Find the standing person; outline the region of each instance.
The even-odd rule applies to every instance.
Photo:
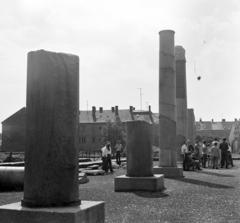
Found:
[[[220,149],[220,143],[218,138],[215,138],[213,142],[212,141],[212,146],[214,146],[215,141],[217,144],[218,149]],[[218,165],[220,168],[221,165],[222,155],[220,151],[220,155],[218,159]]]
[[[228,168],[228,143],[226,142],[226,138],[223,138],[223,142],[221,143],[219,147],[220,147],[221,153],[221,167],[222,169],[225,165],[226,168]]]
[[[105,146],[101,148],[102,163],[102,168],[105,172],[105,173],[109,172],[107,170],[107,151],[106,144]]]
[[[215,169],[218,169],[218,160],[220,156],[220,151],[218,147],[218,143],[216,142],[214,142],[214,145],[212,147],[212,152],[211,152],[213,167],[211,168]]]
[[[208,150],[206,143],[206,141],[204,141],[202,147],[202,167],[205,168],[206,168],[207,156],[207,148]]]
[[[212,165],[212,148],[214,145],[213,146],[210,142],[207,146],[207,164],[209,169]]]
[[[181,156],[183,164],[183,170],[187,170],[188,169],[186,165],[186,154],[188,153],[188,149],[186,141],[185,141],[181,147]]]
[[[233,168],[234,164],[233,166],[232,152],[232,149],[229,143],[228,145],[228,163],[230,163]]]
[[[117,142],[115,146],[116,154],[116,162],[120,167],[121,163],[121,154],[123,146],[122,145],[120,140],[117,140]]]
[[[107,164],[106,162],[107,171],[107,173],[109,169],[111,173],[113,173],[112,164],[111,158],[112,156],[111,143],[108,141],[106,145],[106,149],[107,159],[106,160]]]
[[[198,141],[195,146],[194,148],[193,159],[195,160],[196,164],[196,168],[199,170],[201,170],[200,164],[201,158],[202,147],[202,143],[199,141]]]

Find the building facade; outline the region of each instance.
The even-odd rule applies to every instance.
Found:
[[[148,111],[136,111],[134,107],[130,105],[129,109],[125,109],[119,110],[117,106],[113,107],[109,110],[104,110],[101,106],[98,110],[94,105],[91,111],[79,111],[79,130],[78,145],[79,151],[99,151],[106,141],[107,140],[111,140],[114,145],[119,137],[119,134],[114,130],[120,131],[126,131],[126,127],[125,123],[128,121],[137,120],[143,120],[153,125],[157,123],[157,119],[155,115],[151,112],[151,106]],[[25,139],[26,137],[25,132],[26,124],[25,126],[26,116],[26,108],[22,108],[11,116],[2,122],[2,145],[1,150],[11,152],[24,152],[25,148]],[[109,131],[110,127],[113,133],[115,131],[115,135],[109,136]],[[158,136],[152,136],[156,139]]]

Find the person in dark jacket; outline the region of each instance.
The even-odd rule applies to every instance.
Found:
[[[223,142],[221,143],[219,149],[220,147],[221,153],[221,167],[222,169],[225,165],[225,168],[228,168],[228,148],[229,150],[228,145],[227,141],[226,143],[226,138],[223,138]]]

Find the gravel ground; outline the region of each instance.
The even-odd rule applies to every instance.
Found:
[[[179,179],[164,179],[166,189],[162,192],[152,193],[144,192],[128,193],[122,192],[114,193],[114,176],[121,175],[126,171],[122,169],[117,169],[114,174],[110,175],[89,177],[91,182],[80,185],[80,196],[82,200],[91,200],[100,201],[102,200],[106,202],[105,211],[105,220],[109,223],[124,223],[157,222],[172,223],[188,222],[192,223],[196,222],[207,223],[240,223],[240,161],[235,161],[235,167],[231,169],[218,169],[220,170],[205,169],[202,171],[188,172],[184,172],[185,178]],[[0,192],[0,204],[4,204],[19,201],[22,197],[22,192]]]

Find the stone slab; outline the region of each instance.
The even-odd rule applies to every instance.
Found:
[[[183,169],[180,167],[160,167],[157,166],[153,167],[153,173],[156,174],[162,174],[165,176],[163,177],[170,178],[180,178],[184,177],[183,174]]]
[[[105,173],[105,171],[100,169],[96,170],[90,170],[85,169],[81,170],[82,172],[87,174],[88,175],[94,175],[92,176],[99,175],[104,175]]]
[[[103,223],[105,218],[104,207],[104,202],[100,201],[96,202],[97,201],[81,201],[81,205],[77,206],[69,207],[43,208],[30,208],[22,207],[20,202],[0,206],[0,222],[3,223],[78,223],[82,222],[87,223]]]
[[[162,191],[164,188],[165,190],[164,183],[164,176],[162,175],[155,175],[148,177],[129,177],[125,175],[120,176],[116,177],[115,176],[114,183],[115,191],[118,192],[137,191],[153,191],[151,192]]]

